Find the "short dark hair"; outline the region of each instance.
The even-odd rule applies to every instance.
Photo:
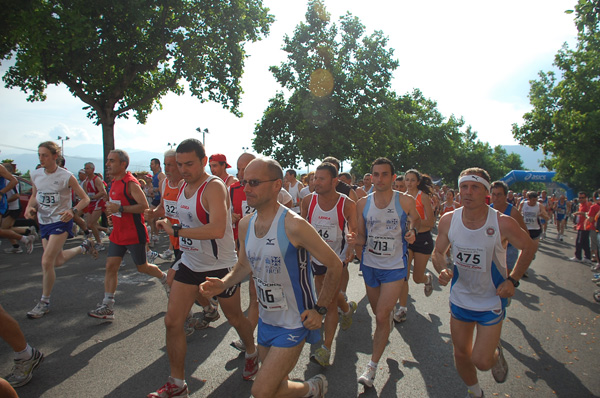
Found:
[[[339,173],[339,176],[342,177],[349,179],[351,182],[352,180],[352,175],[350,173],[346,172]]]
[[[508,193],[508,185],[503,181],[501,181],[497,180],[499,181],[494,181],[491,185],[491,187],[492,189],[497,188],[501,188],[506,196]]]
[[[157,158],[152,158],[151,161],[152,163],[152,161],[156,162],[160,167],[161,163],[160,160]]]
[[[295,178],[297,175],[296,171],[292,169],[288,169],[286,172],[286,174],[289,174],[294,176]]]
[[[323,162],[318,166],[316,170],[326,170],[330,172],[332,178],[334,178],[338,177],[338,170],[335,166],[335,165],[329,162]]]
[[[581,195],[585,196],[586,198],[588,197],[586,192],[582,191],[580,191],[579,193],[578,191],[578,196]]]
[[[339,172],[340,166],[340,161],[336,158],[332,156],[329,156],[322,160],[323,163],[330,163],[334,165],[337,169]]]
[[[394,173],[395,175],[395,169],[393,163],[388,158],[384,157],[379,157],[372,162],[371,169],[372,170],[375,165],[379,165],[386,164],[390,166],[392,176]]]
[[[529,191],[527,194],[528,199],[538,198],[537,197],[539,196],[537,192],[535,191]]]
[[[176,150],[176,153],[184,153],[195,152],[197,156],[200,160],[205,159],[206,155],[205,149],[202,143],[197,139],[191,138],[183,141],[179,144]]]

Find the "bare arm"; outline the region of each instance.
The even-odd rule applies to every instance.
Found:
[[[528,231],[527,227],[524,221],[522,214],[513,206],[513,207],[511,210],[511,217],[515,219],[519,225],[524,231]]]
[[[454,215],[452,211],[443,215],[440,220],[438,226],[438,235],[436,239],[435,249],[432,255],[432,261],[435,268],[439,275],[438,279],[441,285],[445,286],[452,279],[453,271],[446,268],[446,252],[450,246],[450,242],[448,237],[448,233],[453,215]]]
[[[351,200],[346,200],[344,207],[344,215],[346,219],[348,226],[348,230],[349,234],[356,234],[358,228],[357,213],[357,206],[355,202]],[[354,259],[355,253],[355,245],[349,245],[347,252],[346,259],[347,264]]]
[[[89,199],[96,200],[97,200],[102,198],[106,196],[107,194],[105,187],[101,179],[100,178],[96,178],[95,180],[94,178],[94,185],[96,189],[98,192]]]
[[[418,231],[421,225],[422,221],[419,214],[416,209],[416,202],[414,198],[408,194],[400,193],[399,198],[401,206],[406,214],[409,216],[410,222],[409,231],[405,234],[405,238],[408,243],[412,243],[416,240],[416,235],[415,230]],[[433,219],[433,212],[431,216]]]
[[[4,166],[0,165],[0,176],[5,178],[8,182],[8,184],[0,190],[0,194],[5,194],[11,190],[17,185],[18,181]]]
[[[139,185],[134,182],[128,182],[127,185],[127,189],[132,197],[138,203],[131,205],[122,205],[122,213],[143,214],[145,210],[149,208],[147,200],[145,195],[142,189]],[[108,202],[106,205],[106,210],[109,215],[114,213],[118,213],[120,206],[116,203]]]
[[[303,219],[307,219],[308,212],[308,208],[313,195],[314,194],[310,193],[302,199],[301,204],[301,216]]]

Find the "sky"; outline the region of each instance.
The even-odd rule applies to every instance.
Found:
[[[391,88],[400,94],[420,89],[426,97],[436,101],[440,112],[446,117],[453,115],[460,117],[477,132],[480,140],[494,145],[512,145],[516,143],[511,134],[511,124],[522,122],[522,115],[531,109],[528,99],[529,81],[536,78],[540,70],[551,70],[555,54],[565,42],[574,45],[577,32],[573,22],[574,14],[565,14],[565,10],[574,8],[575,0],[508,0],[501,2],[474,0],[449,1],[445,0],[396,1],[382,0],[324,0],[333,23],[348,11],[359,18],[369,34],[376,30],[384,31],[399,63]],[[251,149],[254,127],[260,120],[269,100],[280,88],[267,68],[285,61],[286,54],[281,50],[284,35],[292,36],[296,25],[305,19],[307,5],[305,1],[262,0],[276,19],[268,37],[259,42],[245,45],[250,56],[246,61],[242,86],[244,90],[240,109],[244,117],[238,118],[217,104],[209,103],[202,104],[188,93],[181,96],[170,94],[161,99],[163,109],[153,111],[145,125],[138,124],[132,116],[129,120],[117,119],[115,127],[116,148],[164,152],[172,144],[193,137],[203,140],[196,128],[207,129],[206,144],[207,154],[224,153],[233,166],[240,153]],[[77,146],[102,143],[101,127],[95,125],[86,116],[83,102],[72,96],[63,85],[47,88],[47,101],[31,103],[26,101],[26,95],[17,89],[8,90],[2,84],[0,93],[0,159],[19,153],[35,153],[40,142],[68,136],[69,140],[64,142],[65,157],[77,156]],[[8,67],[3,63],[0,67],[2,75]],[[103,158],[100,147],[96,158]]]

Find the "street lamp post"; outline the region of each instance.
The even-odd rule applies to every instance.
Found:
[[[61,154],[63,157],[64,159],[64,142],[65,140],[69,140],[70,138],[67,136],[65,136],[64,140],[62,136],[58,136],[57,139],[60,140],[61,140]]]
[[[206,127],[203,131],[199,126],[196,130],[197,132],[202,133],[203,137],[202,144],[203,142],[203,146],[205,146],[205,135],[210,133],[209,132],[209,131]]]
[[[167,144],[170,148],[171,149],[177,145],[176,143],[169,143]]]

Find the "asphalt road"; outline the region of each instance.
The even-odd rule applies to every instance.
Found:
[[[9,242],[3,242],[0,248],[0,302],[19,322],[29,342],[43,352],[46,358],[29,384],[17,390],[21,397],[144,397],[164,384],[169,373],[168,359],[166,355],[163,318],[166,310],[166,295],[158,282],[136,271],[130,258],[120,272],[116,301],[116,318],[114,322],[102,322],[88,317],[86,313],[102,301],[105,252],[95,262],[86,256],[79,256],[57,271],[57,280],[52,296],[51,312],[41,319],[31,320],[24,315],[41,295],[41,244],[37,242],[33,255],[11,255],[3,253]],[[503,328],[502,341],[510,370],[506,383],[496,384],[489,372],[479,373],[480,384],[488,397],[583,397],[600,396],[598,344],[598,324],[600,305],[593,300],[592,294],[596,287],[590,280],[592,274],[586,265],[566,261],[573,251],[575,234],[570,230],[564,242],[557,242],[553,229],[542,244],[535,260],[512,302]],[[306,346],[291,378],[304,379],[324,371],[329,381],[329,397],[464,397],[467,391],[454,369],[449,327],[448,290],[437,285],[431,298],[424,297],[422,286],[417,287],[411,282],[411,299],[408,320],[395,328],[380,364],[374,387],[366,390],[355,382],[369,360],[374,323],[356,263],[350,264],[349,297],[359,303],[354,323],[348,331],[340,331],[334,344],[333,365],[325,371],[309,360],[311,346]],[[243,356],[228,345],[238,337],[222,316],[212,327],[189,336],[186,363],[186,378],[192,397],[250,397],[251,382],[242,381]],[[12,353],[9,345],[0,342],[0,375],[8,374],[12,365]],[[67,242],[67,247],[77,246],[82,238],[75,238]],[[243,309],[247,304],[247,282],[243,287]],[[168,241],[163,234],[159,250],[165,250]],[[165,271],[169,265],[158,260],[158,264]]]

